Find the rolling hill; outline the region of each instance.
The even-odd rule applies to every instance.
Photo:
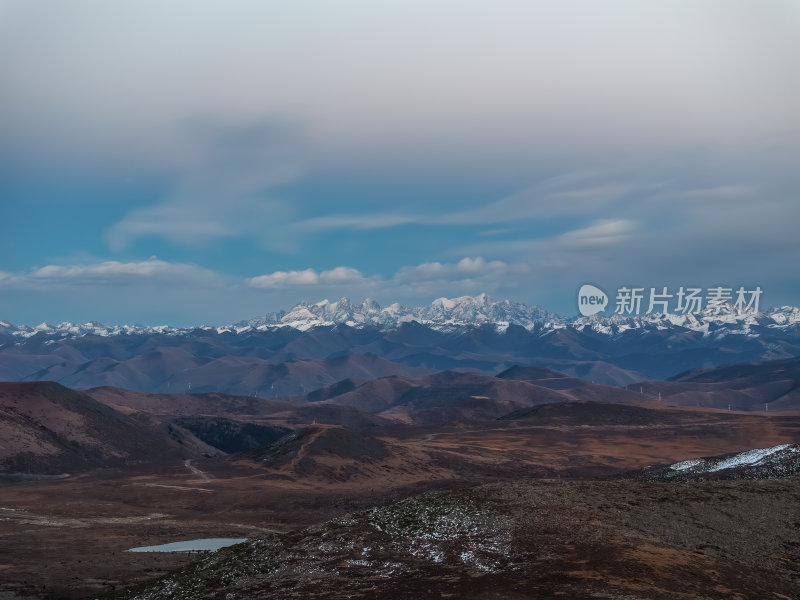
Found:
[[[635,390],[640,388],[648,398],[660,397],[666,402],[676,404],[738,410],[761,411],[777,411],[800,410],[800,357],[756,363],[742,363],[723,367],[694,370],[682,373],[667,381],[648,382],[632,386]]]
[[[0,472],[28,475],[48,475],[88,470],[100,467],[114,467],[147,463],[165,463],[219,452],[181,427],[151,419],[147,415],[125,414],[97,401],[89,396],[52,382],[31,383],[0,383]]]

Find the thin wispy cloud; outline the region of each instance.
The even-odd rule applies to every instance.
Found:
[[[90,285],[97,286],[136,285],[142,283],[173,286],[182,285],[202,286],[223,284],[227,278],[217,272],[192,264],[170,262],[152,258],[145,261],[132,262],[106,261],[91,264],[73,265],[48,265],[23,273],[0,273],[0,286],[7,289],[16,288],[51,286],[55,288],[62,285],[77,286]]]
[[[559,236],[557,242],[568,247],[587,248],[619,244],[631,235],[635,230],[635,222],[625,219],[608,219],[598,221],[586,227],[570,231]]]
[[[122,250],[136,239],[151,237],[163,238],[182,245],[202,245],[222,239],[244,236],[263,237],[287,221],[292,213],[289,203],[280,196],[279,188],[296,179],[301,169],[296,153],[297,133],[286,122],[266,119],[237,123],[195,118],[181,125],[181,135],[195,147],[175,177],[172,187],[163,198],[156,199],[151,205],[133,210],[105,233],[111,249]]]
[[[334,215],[314,217],[293,223],[291,228],[301,234],[322,231],[341,229],[351,229],[360,230],[381,229],[413,224],[421,224],[425,217],[401,215],[390,213],[383,214],[351,215]]]
[[[552,177],[506,197],[449,212],[418,210],[416,214],[399,214],[395,212],[357,214],[331,214],[298,221],[290,225],[291,230],[300,236],[321,232],[344,230],[363,230],[386,229],[411,225],[426,227],[495,226],[504,224],[546,220],[569,216],[584,216],[618,208],[633,191],[642,191],[643,185],[611,178],[621,174],[597,173],[570,173]]]
[[[489,275],[497,275],[505,272],[507,265],[501,261],[486,261],[479,256],[474,258],[466,257],[454,263],[431,262],[413,266],[402,267],[395,273],[393,280],[400,283],[409,284],[416,284],[422,282],[444,281],[479,277]]]
[[[276,289],[302,286],[331,286],[355,284],[360,285],[367,283],[367,279],[355,268],[341,266],[330,270],[318,272],[311,268],[299,271],[279,271],[247,279],[247,283],[252,287],[266,289]]]

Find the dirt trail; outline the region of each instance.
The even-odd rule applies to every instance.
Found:
[[[320,428],[319,430],[314,432],[303,442],[289,466],[291,470],[295,470],[300,461],[307,455],[309,446],[319,438],[328,428]]]
[[[210,482],[211,480],[205,473],[196,467],[192,465],[192,459],[186,459],[184,464],[192,473],[198,476],[205,482]]]

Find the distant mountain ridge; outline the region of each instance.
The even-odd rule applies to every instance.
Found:
[[[107,325],[96,322],[80,324],[66,322],[56,325],[44,323],[37,326],[15,325],[7,321],[0,321],[0,337],[27,338],[39,335],[56,338],[96,335],[103,336],[164,334],[169,335],[183,335],[202,330],[239,334],[285,327],[305,331],[318,327],[331,327],[343,325],[356,328],[367,327],[390,330],[407,323],[417,323],[438,330],[452,330],[490,325],[502,331],[513,325],[545,335],[559,329],[587,330],[606,335],[613,335],[632,330],[647,331],[695,331],[705,334],[750,335],[754,328],[793,329],[800,327],[800,308],[785,306],[753,314],[713,314],[710,310],[697,314],[663,314],[657,313],[632,316],[598,314],[590,317],[567,318],[541,308],[505,299],[500,300],[482,294],[449,299],[440,297],[427,306],[408,307],[395,303],[382,307],[374,300],[368,298],[360,303],[344,298],[337,301],[300,302],[288,311],[281,311],[219,327],[203,326],[184,328],[167,326]]]
[[[385,376],[416,377],[442,370],[474,370],[493,375],[516,365],[546,367],[592,382],[618,386],[671,377],[688,370],[734,364],[800,357],[800,310],[791,306],[751,315],[691,315],[595,316],[566,319],[538,308],[483,295],[439,300],[426,307],[408,308],[395,304],[382,308],[371,299],[358,303],[345,299],[334,302],[302,303],[285,313],[277,313],[223,327],[176,328],[172,327],[106,326],[96,323],[27,327],[0,321],[0,381],[52,380],[73,388],[112,386],[159,393],[215,392],[246,396],[275,397],[305,394],[350,378],[361,382]]]

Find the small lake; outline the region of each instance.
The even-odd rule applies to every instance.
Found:
[[[139,547],[129,549],[128,552],[178,552],[201,551],[213,551],[247,541],[247,538],[205,538],[174,542],[165,544]]]

